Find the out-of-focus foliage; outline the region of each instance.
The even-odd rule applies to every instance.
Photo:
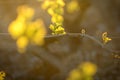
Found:
[[[71,71],[69,77],[68,76],[67,80],[93,80],[93,76],[94,76],[97,70],[97,68],[95,64],[88,62],[86,62],[84,63],[79,66],[77,66],[79,67]]]
[[[64,8],[65,4],[63,0],[45,0],[43,4],[42,3],[42,7],[44,10],[48,10],[47,11],[51,17],[51,23],[49,28],[51,29],[53,35],[56,34],[54,35],[59,34],[65,34],[66,33],[63,27],[63,23],[64,19],[63,17],[64,11],[63,6]]]
[[[108,35],[107,32],[104,32],[102,35],[103,43],[105,44],[112,40],[112,39],[106,36]]]
[[[0,71],[0,80],[4,80],[4,78],[6,75],[4,71]]]
[[[34,9],[33,9],[28,6],[24,5],[25,6],[19,6],[17,10],[18,14],[17,19],[12,22],[11,23],[9,26],[8,31],[13,38],[13,39],[17,40],[16,44],[17,42],[18,51],[22,53],[25,52],[26,48],[29,42],[30,43],[36,44],[38,45],[42,45],[44,42],[44,36],[46,35],[46,31],[42,20],[40,19],[36,19],[38,20],[32,21],[32,20],[34,13]]]
[[[80,10],[80,8],[79,4],[77,0],[72,0],[66,5],[66,9],[68,13],[73,13],[79,10]]]

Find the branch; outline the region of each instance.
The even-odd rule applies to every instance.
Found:
[[[63,37],[63,36],[70,36],[70,37],[79,37],[79,36],[90,39],[90,40],[92,40],[97,43],[98,45],[100,45],[102,48],[106,49],[108,51],[113,53],[119,53],[120,51],[114,51],[114,50],[110,49],[104,45],[104,44],[95,38],[95,37],[92,37],[93,36],[87,35],[87,34],[82,34],[82,33],[68,33],[63,35],[47,35],[47,36],[45,36],[45,38],[53,38],[53,37]],[[115,37],[115,38],[120,38],[120,37]],[[113,38],[114,38],[114,37]]]
[[[74,37],[80,37],[87,38],[94,41],[95,42],[103,48],[110,52],[115,53],[120,53],[120,51],[115,51],[111,49],[110,49],[107,47],[101,42],[94,37],[87,34],[77,33],[67,33],[67,34],[53,35],[46,35],[45,38],[52,38],[56,37],[54,38],[67,36]],[[8,33],[0,33],[0,35],[9,35],[10,37],[10,34]],[[120,37],[111,37],[114,38],[120,38]],[[42,35],[41,34],[41,36],[42,36]]]

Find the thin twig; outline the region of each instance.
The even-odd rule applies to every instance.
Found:
[[[90,39],[94,41],[98,44],[103,48],[112,53],[119,53],[120,51],[115,51],[106,47],[103,43],[96,39],[96,38],[86,34],[76,33],[66,33],[68,34],[60,35],[48,35],[44,37],[46,38],[59,37],[64,36],[68,36],[75,37],[80,36]]]
[[[54,38],[55,37],[56,38],[56,37],[63,37],[63,36],[78,37],[78,36],[81,36],[81,37],[87,38],[92,40],[95,41],[97,44],[99,44],[102,48],[105,48],[108,51],[113,53],[119,53],[120,51],[115,51],[106,47],[103,43],[96,39],[96,38],[89,35],[88,34],[82,34],[82,33],[67,33],[67,34],[60,34],[60,35],[46,35],[45,38]],[[0,33],[0,35],[10,35],[9,33]],[[115,38],[120,38],[120,37],[115,37]],[[42,35],[41,35],[42,36]],[[114,38],[114,37],[113,38]]]

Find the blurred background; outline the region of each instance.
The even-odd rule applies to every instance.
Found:
[[[103,46],[107,47],[106,48],[102,47],[97,43],[94,41],[90,39],[85,37],[72,36],[64,36],[45,38],[45,44],[42,46],[29,45],[27,50],[25,54],[22,54],[18,53],[15,41],[11,37],[8,33],[8,27],[11,22],[16,19],[17,15],[17,14],[16,10],[18,6],[24,5],[28,5],[34,9],[35,10],[35,14],[34,19],[38,19],[39,18],[43,19],[44,22],[47,30],[47,34],[51,34],[51,31],[49,29],[49,24],[51,23],[50,19],[51,17],[45,10],[41,9],[42,0],[36,1],[38,0],[0,0],[0,71],[5,71],[6,75],[5,80],[59,80],[66,80],[68,76],[70,71],[74,69],[79,65],[84,62],[90,62],[95,64],[98,68],[97,67],[97,72],[94,76],[94,80],[120,80],[120,0],[76,0],[78,1],[78,5],[76,10],[72,12],[67,11],[67,6],[72,1],[70,0],[64,0],[66,4],[64,8],[65,12],[64,13],[64,21],[63,28],[64,26],[66,32],[71,33],[80,33],[83,28],[86,30],[86,34],[87,34],[96,38],[94,39],[101,41],[102,43],[102,39],[101,36],[103,32],[108,32],[108,36],[113,40]],[[110,50],[105,49],[109,47]]]

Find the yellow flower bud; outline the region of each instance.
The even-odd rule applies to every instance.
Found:
[[[26,5],[22,5],[24,6],[21,6],[17,8],[18,14],[24,16],[25,18],[29,18],[29,19],[33,17],[34,13],[34,10],[28,6]]]
[[[28,41],[27,37],[23,36],[19,37],[21,38],[18,38],[16,43],[18,48],[18,50],[21,54],[22,53],[26,51],[26,47],[27,47],[29,41]]]
[[[75,69],[76,70],[71,71],[68,79],[66,80],[81,80],[81,77],[82,75],[79,70]]]
[[[8,31],[14,39],[16,39],[23,34],[26,28],[26,24],[25,26],[24,22],[21,22],[17,20],[15,21],[13,21],[9,26]]]
[[[65,6],[65,4],[63,0],[57,0],[57,2],[60,6],[64,7],[62,6]]]
[[[82,63],[84,64],[80,65],[80,68],[82,68],[82,70],[85,75],[92,76],[96,73],[97,69],[96,65],[89,62],[85,62],[87,63]]]
[[[105,44],[110,41],[112,40],[112,39],[106,36],[108,35],[107,32],[104,32],[102,35],[103,43]]]
[[[79,10],[80,8],[79,3],[75,0],[73,0],[67,4],[66,8],[68,12],[68,13],[72,13]]]

